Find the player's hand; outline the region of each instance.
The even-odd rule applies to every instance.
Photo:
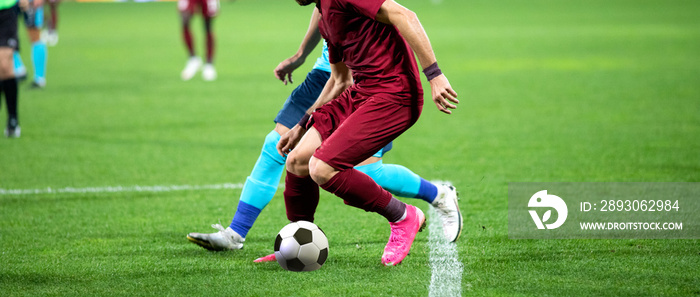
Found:
[[[293,83],[292,72],[304,63],[305,59],[294,56],[286,59],[279,63],[279,65],[275,68],[274,72],[277,79],[281,80],[286,86],[288,82]]]
[[[306,133],[306,129],[296,124],[294,127],[282,136],[277,145],[278,153],[282,156],[286,156],[298,143],[302,137]]]
[[[452,88],[449,82],[443,73],[430,81],[431,88],[432,92],[432,98],[438,109],[439,110],[447,114],[451,114],[453,112],[449,109],[455,109],[458,107],[454,104],[458,104],[457,94]]]

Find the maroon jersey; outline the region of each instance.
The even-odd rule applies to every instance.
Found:
[[[386,93],[398,96],[386,99],[402,101],[411,100],[422,100],[422,89],[417,65],[412,49],[394,26],[385,24],[375,20],[376,15],[385,0],[320,0],[319,7],[322,16],[319,27],[321,33],[328,43],[329,53],[329,60],[331,64],[342,62],[352,70],[355,85],[351,89],[366,94],[375,94]]]

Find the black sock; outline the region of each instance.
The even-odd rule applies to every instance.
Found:
[[[13,126],[16,126],[18,118],[17,114],[17,110],[18,94],[17,82],[15,78],[10,78],[12,79],[7,79],[0,82],[2,86],[3,94],[4,92],[7,105],[9,118],[8,119],[8,124],[14,120]]]
[[[403,216],[406,211],[406,204],[402,202],[394,197],[392,197],[390,201],[386,207],[380,211],[376,211],[380,214],[385,217],[388,221],[393,223],[397,222],[402,219]]]

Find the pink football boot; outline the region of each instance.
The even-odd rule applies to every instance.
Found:
[[[421,210],[411,205],[406,205],[406,218],[401,221],[394,223],[390,223],[391,229],[391,234],[388,242],[384,250],[384,253],[382,257],[382,263],[386,266],[394,266],[400,264],[403,259],[407,256],[417,233],[421,231],[425,227],[426,221],[425,216]]]

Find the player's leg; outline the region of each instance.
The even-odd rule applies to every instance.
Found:
[[[245,238],[262,211],[272,199],[277,189],[283,171],[285,159],[277,153],[276,147],[281,135],[290,129],[278,123],[274,129],[265,138],[261,153],[243,187],[234,217],[227,229],[218,224],[211,225],[220,232],[210,233],[188,233],[187,238],[192,242],[207,249],[217,251],[243,249]]]
[[[27,75],[27,71],[26,67],[23,62],[20,55],[19,50],[14,50],[13,52],[14,68],[15,77],[16,77],[18,81],[22,81],[27,78],[26,77]]]
[[[288,154],[286,163],[287,175],[285,179],[284,198],[285,206],[287,210],[287,218],[291,221],[296,221],[303,220],[313,222],[319,197],[319,191],[318,186],[309,175],[309,170],[308,166],[311,156],[321,143],[321,139],[320,135],[316,129],[312,127],[302,138],[294,149]],[[296,118],[296,122],[291,123],[290,127],[294,126],[319,96],[330,76],[330,72],[314,69],[306,77],[303,83],[296,89],[292,93],[293,106],[298,106],[295,110]],[[305,94],[311,94],[311,96],[302,96],[296,93]]]
[[[437,211],[443,226],[443,234],[446,240],[452,242],[456,241],[460,236],[463,225],[463,221],[458,203],[457,189],[448,182],[440,182],[436,184],[424,179],[407,168],[403,166],[395,164],[384,164],[381,157],[388,149],[384,149],[354,168],[368,175],[377,182],[380,186],[396,196],[421,199],[431,204]]]
[[[309,162],[314,152],[321,144],[321,137],[318,131],[312,126],[302,138],[294,149],[289,154],[286,162],[287,176],[286,174],[284,195],[287,218],[293,222],[303,220],[313,222],[315,213],[319,200],[319,187],[310,174]]]
[[[184,68],[181,73],[181,80],[190,80],[199,70],[202,64],[202,62],[200,58],[196,56],[192,35],[190,28],[191,19],[195,10],[195,0],[178,0],[178,8],[180,15],[182,36],[188,55],[188,60]]]
[[[380,186],[396,196],[411,198],[417,198],[432,203],[438,194],[438,186],[424,179],[407,168],[403,166],[395,164],[387,164],[383,163],[382,158],[384,154],[391,150],[392,144],[390,143],[372,156],[355,167],[358,170],[372,177]]]
[[[323,161],[312,157],[309,164],[312,177],[326,190],[344,199],[345,203],[368,211],[375,212],[383,216],[389,221],[391,229],[391,236],[385,248],[382,258],[382,263],[387,266],[393,266],[399,264],[407,256],[416,235],[425,225],[425,217],[421,210],[414,206],[403,203],[394,197],[387,191],[383,189],[368,176],[357,170],[352,168],[339,171]]]
[[[213,24],[215,16],[218,15],[220,5],[219,0],[204,0],[202,4],[202,13],[204,20],[204,24],[206,36],[206,62],[203,68],[202,73],[203,79],[206,81],[214,81],[217,77],[217,73],[213,64],[213,60],[215,48],[215,37],[213,29]]]
[[[378,185],[393,194],[402,197],[421,199],[429,203],[436,208],[443,224],[443,232],[446,239],[451,242],[456,241],[460,234],[462,226],[461,215],[457,201],[457,194],[455,188],[447,183],[442,183],[437,185],[422,178],[404,166],[392,164],[383,164],[381,157],[389,150],[384,148],[371,157],[359,164],[354,168],[364,173],[374,180]],[[277,260],[273,254],[256,259],[255,262],[268,262]]]
[[[25,21],[31,45],[31,52],[34,74],[32,85],[33,88],[42,88],[46,86],[46,75],[48,52],[47,45],[41,38],[41,29],[43,25],[44,18],[43,11],[44,13],[43,6],[33,8],[31,3],[30,6],[25,15]]]
[[[210,234],[204,233],[190,233],[188,237],[191,241],[209,249],[216,250],[238,249],[242,246],[244,240],[259,215],[274,196],[279,185],[280,179],[284,169],[285,158],[277,153],[276,147],[281,135],[285,134],[292,127],[296,124],[319,95],[330,75],[328,72],[315,69],[309,73],[304,81],[296,88],[292,92],[275,118],[276,127],[265,139],[260,155],[250,175],[245,182],[236,211],[231,223],[225,232],[228,236],[216,235],[220,232]]]
[[[346,119],[342,118],[342,110],[348,110],[348,98],[346,92],[337,99],[325,105],[314,113],[314,127],[326,132],[323,146],[315,152],[309,163],[309,170],[312,177],[323,189],[343,199],[346,204],[383,215],[389,222],[392,232],[381,262],[386,265],[395,265],[400,263],[408,253],[415,237],[425,224],[425,217],[420,209],[402,202],[383,189],[367,175],[351,167],[369,157],[409,128],[416,120],[421,107],[397,104],[385,99],[370,97],[350,115]],[[338,128],[331,134],[327,133],[333,126]],[[342,121],[343,125],[337,125],[337,121]]]
[[[58,42],[59,38],[57,30],[58,16],[58,5],[60,0],[48,0],[49,11],[49,15],[47,25],[47,42],[49,46],[55,46]]]
[[[193,42],[192,35],[190,28],[190,22],[193,14],[188,11],[182,11],[180,14],[181,20],[181,24],[183,41],[185,45],[188,55],[188,57],[195,57],[195,50]]]
[[[213,64],[213,60],[215,47],[215,38],[213,30],[213,17],[205,16],[204,18],[204,22],[206,37],[206,62],[203,67],[202,72],[203,79],[206,81],[214,81],[217,77],[217,73],[215,68]]]
[[[345,92],[337,99],[316,110],[313,119],[313,126],[321,132],[324,137],[324,146],[316,152],[309,165],[311,169],[311,174],[315,181],[322,187],[336,179],[344,180],[356,178],[362,183],[366,182],[375,185],[354,189],[347,189],[342,191],[362,191],[379,189],[377,194],[371,195],[360,195],[347,200],[342,195],[338,195],[351,205],[372,211],[375,205],[385,206],[393,196],[387,191],[379,187],[377,183],[364,173],[352,167],[370,158],[373,154],[381,149],[413,124],[411,107],[403,106],[384,99],[374,98],[362,99],[361,95],[350,92]],[[358,100],[366,100],[355,112],[351,111]],[[348,182],[341,187],[352,187],[352,182]],[[350,177],[336,177],[346,174]],[[354,96],[359,98],[350,98]]]
[[[5,137],[20,137],[20,132],[17,110],[18,94],[17,81],[15,78],[14,70],[13,53],[17,46],[17,16],[14,10],[12,9],[4,9],[0,10],[0,101],[3,94],[7,105],[8,113],[8,122],[4,131]]]
[[[0,47],[0,95],[4,94],[8,112],[8,119],[4,134],[7,137],[20,137],[20,129],[18,119],[17,108],[18,94],[17,81],[15,78],[13,68],[13,49],[5,46],[6,47]]]
[[[273,198],[277,190],[284,168],[285,158],[277,153],[276,146],[280,139],[280,137],[290,129],[278,123],[273,131],[266,136],[260,155],[251,173],[247,178],[242,191],[235,215],[230,225],[231,228],[243,237],[245,237],[261,212]]]
[[[281,175],[284,170],[285,158],[277,152],[276,147],[280,137],[296,124],[318,97],[330,75],[327,71],[315,69],[308,73],[305,79],[289,96],[275,118],[276,127],[273,135],[268,135],[259,158],[251,174],[247,179],[243,189],[237,211],[230,226],[234,230],[245,237],[262,210],[272,199],[278,187]]]

